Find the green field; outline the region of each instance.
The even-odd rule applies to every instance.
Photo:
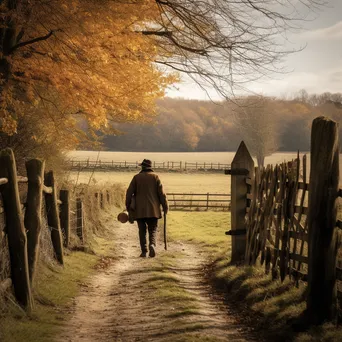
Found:
[[[181,193],[230,193],[230,176],[219,173],[180,173],[163,172],[158,173],[164,187],[165,192],[168,193],[174,192]],[[95,172],[92,178],[94,180],[98,183],[117,183],[121,184],[126,188],[127,188],[132,178],[137,172],[128,171],[126,172]],[[90,172],[81,172],[78,176],[77,172],[70,172],[69,178],[75,181],[78,177],[78,183],[88,183],[92,173]]]

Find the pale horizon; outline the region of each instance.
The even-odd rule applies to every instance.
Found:
[[[304,88],[309,94],[329,92],[333,93],[342,92],[341,81],[342,83],[342,46],[340,43],[342,36],[342,1],[336,0],[330,0],[328,5],[323,7],[321,11],[316,13],[315,17],[303,23],[303,31],[294,33],[290,32],[286,38],[286,47],[290,49],[297,50],[304,46],[304,50],[288,55],[284,61],[284,66],[287,73],[282,73],[270,75],[263,80],[249,83],[246,87],[251,93],[255,93],[262,94],[266,96],[288,97]],[[207,89],[210,97],[193,81],[183,77],[183,82],[167,90],[166,96],[176,98],[178,97],[187,99],[208,100],[212,100],[216,101],[223,100],[213,89]],[[236,90],[235,95],[241,95],[241,91]]]

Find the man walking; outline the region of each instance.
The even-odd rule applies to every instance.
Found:
[[[140,165],[142,169],[139,174],[134,176],[126,192],[126,208],[137,222],[138,223],[140,244],[141,248],[141,253],[140,257],[146,257],[148,249],[147,248],[146,233],[148,228],[149,240],[149,257],[155,257],[156,236],[158,221],[162,216],[160,206],[162,206],[165,216],[168,211],[168,203],[160,180],[157,174],[152,169],[152,162],[146,158]]]

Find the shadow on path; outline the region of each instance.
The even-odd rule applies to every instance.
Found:
[[[115,248],[116,257],[114,263],[107,269],[91,278],[87,284],[83,286],[81,294],[75,299],[74,313],[55,342],[76,341],[84,342],[89,341],[119,341],[123,342],[138,341],[166,341],[170,342],[183,341],[257,341],[247,329],[239,323],[224,303],[223,299],[213,295],[210,287],[204,279],[203,263],[205,255],[197,251],[195,245],[181,244],[170,244],[168,252],[157,250],[157,258],[138,258],[139,252],[137,231],[134,226],[121,225],[116,227]],[[181,290],[165,300],[161,300],[160,291],[168,291],[151,285],[163,281]],[[176,268],[163,260],[164,256],[173,254],[177,255]],[[186,309],[180,311],[175,309],[176,304],[184,302]]]

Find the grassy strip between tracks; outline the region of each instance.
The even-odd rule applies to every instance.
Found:
[[[291,280],[287,280],[282,283],[278,281],[272,281],[270,275],[266,275],[263,267],[237,266],[230,264],[230,238],[224,235],[225,231],[230,229],[230,220],[229,213],[195,212],[172,212],[169,216],[170,227],[169,231],[170,239],[177,240],[185,240],[198,244],[210,253],[209,268],[213,283],[219,291],[224,291],[227,298],[232,304],[231,306],[241,318],[244,323],[255,328],[266,340],[293,341],[301,342],[308,341],[342,341],[342,328],[329,323],[317,327],[313,327],[306,332],[297,333],[292,329],[292,324],[305,308],[305,283],[296,288]]]

